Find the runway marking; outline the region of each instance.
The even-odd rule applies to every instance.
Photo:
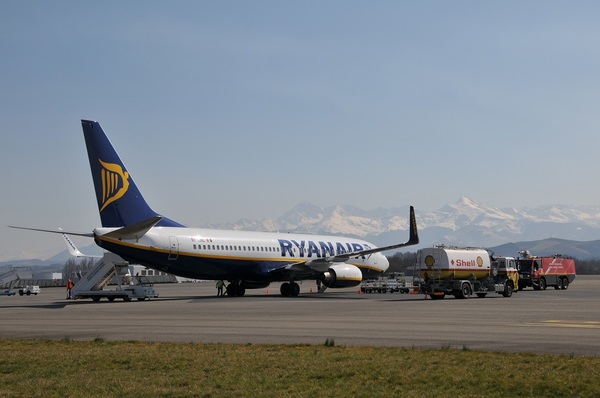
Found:
[[[528,326],[555,327],[562,328],[571,328],[594,329],[600,329],[600,321],[575,321],[553,320],[547,320],[540,322],[527,322],[523,325]]]

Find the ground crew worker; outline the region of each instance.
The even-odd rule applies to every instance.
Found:
[[[69,278],[66,286],[67,294],[67,299],[71,299],[71,291],[74,285],[73,281],[70,279]]]
[[[223,288],[225,284],[223,280],[218,280],[216,283],[216,287],[218,291],[217,294],[217,296],[224,296],[223,292]]]

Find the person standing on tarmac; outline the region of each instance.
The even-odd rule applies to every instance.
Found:
[[[218,280],[216,283],[217,292],[217,296],[224,296],[223,292],[224,282],[223,280]]]
[[[71,299],[72,298],[71,293],[71,291],[74,285],[73,281],[70,279],[68,279],[66,287],[67,293],[67,299]]]

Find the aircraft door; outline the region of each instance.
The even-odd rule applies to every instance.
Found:
[[[169,255],[168,260],[177,260],[179,252],[179,245],[178,238],[175,236],[169,236],[170,244]]]

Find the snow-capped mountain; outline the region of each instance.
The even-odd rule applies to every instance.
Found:
[[[443,243],[457,245],[490,247],[510,242],[539,240],[549,238],[556,238],[581,241],[600,239],[600,206],[587,206],[570,207],[559,205],[517,209],[501,209],[489,204],[480,203],[463,196],[455,203],[446,205],[435,211],[425,211],[416,207],[417,222],[421,239],[420,247]],[[354,236],[366,239],[380,245],[394,243],[405,238],[408,230],[408,206],[383,209],[364,210],[353,206],[341,205],[323,208],[307,202],[300,204],[276,219],[254,220],[243,219],[234,224],[210,225],[206,227],[243,230],[304,232],[316,234],[336,234]]]

